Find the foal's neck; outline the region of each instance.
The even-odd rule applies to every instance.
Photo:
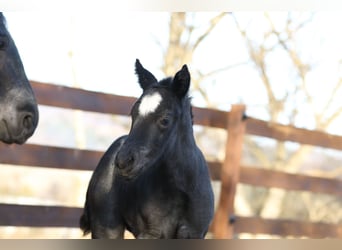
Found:
[[[194,154],[197,150],[197,146],[195,141],[192,123],[192,117],[191,113],[184,113],[182,116],[180,121],[178,125],[178,132],[175,143],[176,144],[169,148],[174,152],[171,153],[176,161],[176,159],[180,159],[182,162],[186,163],[187,159],[191,159]]]
[[[183,112],[181,116],[179,126],[179,130],[182,134],[179,138],[181,142],[187,144],[185,145],[190,146],[192,147],[196,145],[193,130],[193,120],[192,107],[189,99],[185,99],[187,100],[183,100]]]

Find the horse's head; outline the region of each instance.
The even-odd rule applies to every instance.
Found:
[[[0,140],[6,143],[17,143],[22,144],[33,134],[38,122],[38,110],[35,98],[31,87],[27,78],[18,52],[14,42],[6,28],[4,17],[0,12]]]
[[[136,62],[136,73],[139,79],[139,83],[144,92],[134,105],[131,111],[132,121],[130,132],[116,155],[115,162],[119,174],[128,178],[128,179],[136,177],[140,172],[150,167],[159,160],[163,161],[166,155],[172,154],[169,149],[174,147],[176,142],[179,138],[184,139],[192,128],[192,121],[190,101],[187,95],[190,83],[190,74],[185,64],[175,75],[174,78],[167,78],[158,82],[156,78],[140,64],[139,59]]]

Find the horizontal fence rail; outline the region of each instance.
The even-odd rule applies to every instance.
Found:
[[[0,209],[0,214],[5,216],[1,216],[0,222],[0,226],[5,226],[9,225],[13,226],[36,227],[72,227],[74,228],[79,226],[79,219],[84,209],[75,207],[53,206],[27,205],[9,204],[1,204]]]
[[[312,238],[342,238],[342,225],[338,225],[323,223],[318,223],[295,221],[291,220],[277,219],[268,219],[257,217],[237,217],[235,220],[234,227],[235,233],[267,234],[280,235],[286,235],[296,237],[302,237],[304,236]]]
[[[261,136],[275,139],[281,141],[289,141],[315,146],[334,149],[338,150],[342,150],[342,136],[333,135],[323,132],[319,131],[315,131],[284,125],[267,122],[252,118],[247,120],[246,129],[246,134]]]
[[[342,180],[334,179],[330,178],[316,177],[298,174],[294,174],[286,173],[278,171],[245,166],[241,166],[240,179],[241,183],[269,188],[274,187],[288,190],[301,191],[307,191],[317,193],[327,194],[337,196],[342,198]]]
[[[6,164],[60,169],[77,170],[93,171],[97,165],[104,152],[100,151],[85,150],[59,147],[29,144],[19,145],[10,145],[0,144],[0,158],[2,164]],[[307,191],[319,193],[323,193],[342,197],[342,180],[327,178],[307,176],[307,175],[292,174],[271,170],[249,166],[240,166],[240,183],[269,188],[274,187],[290,190],[303,191]],[[208,161],[208,165],[212,179],[217,180],[221,180],[221,170],[222,162],[214,162]]]
[[[62,86],[31,81],[31,84],[34,90],[38,103],[44,105],[69,109],[77,109],[86,111],[118,115],[124,115],[126,116],[130,114],[131,107],[136,100],[134,97],[128,97],[108,94],[63,86]],[[227,112],[211,109],[197,108],[193,108],[195,123],[199,125],[221,128],[225,128]]]
[[[0,226],[7,226],[5,225],[28,227],[67,227],[74,228],[79,226],[79,219],[83,211],[82,208],[58,206],[21,205],[13,204],[1,204],[0,209],[0,214],[6,214],[6,216],[1,216]],[[234,222],[235,226],[235,233],[241,233],[264,234],[287,235],[298,237],[305,236],[313,238],[323,238],[327,237],[340,238],[342,237],[342,225],[335,225],[324,223],[317,223],[301,222],[289,220],[284,220],[264,219],[256,217],[236,217]]]
[[[20,145],[6,145],[0,143],[0,163],[13,165],[85,171],[93,171],[104,152],[99,151],[30,144]],[[31,81],[38,103],[42,105],[107,114],[128,116],[136,98],[120,96],[74,88]],[[269,188],[274,187],[287,190],[304,191],[327,194],[342,197],[342,180],[286,173],[253,166],[238,166],[239,183]],[[78,221],[83,209],[76,207],[7,204],[0,204],[0,226],[59,227],[78,227]],[[243,217],[237,216],[234,220],[234,233],[271,234],[299,236],[305,236],[313,238],[342,237],[342,225],[284,220],[273,220],[256,217]],[[289,141],[338,150],[342,150],[342,136],[330,135],[326,133],[266,122],[248,116],[245,120],[245,134],[267,137],[282,141]],[[198,125],[228,130],[227,129],[232,123],[230,112],[194,107],[194,123]],[[222,180],[224,163],[209,161],[208,164],[212,180]],[[241,115],[241,120],[247,117]],[[228,220],[224,223],[228,224]]]
[[[132,97],[127,97],[91,91],[62,86],[31,81],[31,83],[39,104],[44,105],[70,109],[77,109],[87,111],[111,114],[120,115],[129,115],[132,104],[135,102],[136,98]],[[307,130],[278,124],[271,123],[249,117],[246,126],[246,133],[252,135],[267,137],[283,141],[290,141],[333,149],[342,150],[342,136],[330,135],[324,132]],[[194,107],[193,110],[195,124],[217,128],[221,128],[226,129],[229,116],[229,112],[222,111],[211,109]]]

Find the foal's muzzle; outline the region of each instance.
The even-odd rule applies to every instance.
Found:
[[[135,175],[135,162],[136,158],[133,153],[123,152],[125,151],[119,151],[115,159],[115,165],[117,168],[119,176],[120,175],[129,179],[134,177]]]
[[[142,152],[138,150],[131,149],[127,147],[124,146],[117,154],[114,161],[117,171],[117,173],[127,179],[133,179],[137,177],[141,172],[144,168],[146,161],[145,162],[144,152]]]
[[[135,160],[135,156],[133,154],[129,154],[121,153],[121,151],[120,150],[115,159],[115,164],[118,168],[119,169],[123,171],[131,168],[134,164]]]

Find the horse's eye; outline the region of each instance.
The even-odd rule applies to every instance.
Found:
[[[159,125],[163,128],[167,128],[170,124],[170,119],[166,117],[162,118],[159,120]]]

